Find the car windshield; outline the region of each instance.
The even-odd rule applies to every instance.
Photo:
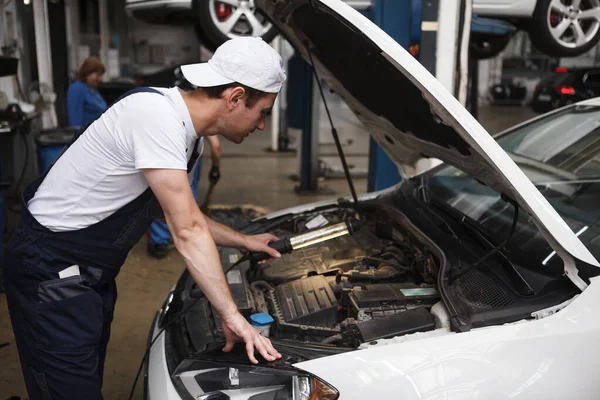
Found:
[[[518,128],[498,138],[498,142],[558,212],[596,258],[600,259],[600,229],[598,225],[600,214],[600,106],[576,106],[561,111]],[[467,217],[498,243],[508,236],[514,213],[514,207],[502,199],[498,193],[452,166],[443,166],[430,175],[428,185],[431,197]],[[531,268],[562,273],[563,265],[525,213],[521,211],[515,232],[507,248],[512,257],[524,257]]]

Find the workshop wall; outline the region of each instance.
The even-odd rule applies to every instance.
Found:
[[[154,70],[160,67],[179,65],[185,63],[200,61],[200,45],[195,35],[193,27],[189,26],[166,26],[149,24],[133,19],[129,19],[128,23],[131,51],[131,60],[140,71],[147,71]]]

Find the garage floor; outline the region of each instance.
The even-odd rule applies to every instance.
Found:
[[[127,399],[135,375],[144,352],[149,327],[155,312],[159,309],[166,294],[184,269],[183,263],[174,249],[167,259],[157,261],[146,254],[146,240],[145,236],[132,250],[117,279],[119,294],[105,369],[104,398],[109,399]],[[212,204],[229,205],[252,204],[274,210],[319,200],[350,195],[345,179],[330,179],[320,182],[320,187],[330,188],[335,193],[326,195],[297,195],[293,188],[298,184],[289,177],[297,173],[298,160],[295,153],[272,153],[265,151],[270,145],[269,127],[263,132],[257,132],[240,145],[223,142],[222,178],[214,190]],[[0,294],[0,343],[9,342],[8,346],[0,349],[0,400],[4,400],[12,396],[27,398],[11,328],[4,294]],[[357,169],[366,169],[367,164],[368,142],[353,115],[338,101],[331,105],[334,121],[344,143],[353,142],[345,146],[345,151],[352,155],[347,161]],[[480,120],[490,133],[495,133],[533,116],[532,111],[519,107],[483,107],[480,111]],[[324,111],[321,126],[322,160],[334,168],[339,166],[327,122]],[[199,191],[202,200],[207,186],[206,176],[210,161],[205,154],[203,173]],[[366,178],[355,179],[356,190],[360,193],[366,191]],[[142,399],[142,385],[138,384],[134,399]],[[300,145],[297,140],[292,146]]]

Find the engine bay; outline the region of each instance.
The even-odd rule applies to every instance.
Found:
[[[356,348],[362,343],[409,333],[428,331],[435,328],[434,318],[428,310],[441,299],[436,286],[438,262],[422,243],[383,213],[381,207],[371,213],[361,213],[364,225],[352,234],[339,237],[283,255],[264,264],[245,262],[226,273],[232,293],[240,311],[247,316],[258,313],[268,314],[274,321],[269,328],[269,335],[275,338]],[[351,210],[337,209],[290,216],[269,230],[280,238],[294,236],[308,231],[316,225],[323,226],[345,221]],[[240,257],[238,250],[224,247],[221,251],[221,259],[225,270]],[[217,320],[215,326],[221,327]]]

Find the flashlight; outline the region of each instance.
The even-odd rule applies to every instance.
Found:
[[[319,229],[307,232],[297,236],[283,239],[269,243],[269,247],[273,248],[281,254],[286,254],[292,251],[319,243],[341,236],[353,233],[362,227],[363,221],[353,219]],[[250,259],[256,262],[272,258],[272,256],[265,252],[250,253]]]

